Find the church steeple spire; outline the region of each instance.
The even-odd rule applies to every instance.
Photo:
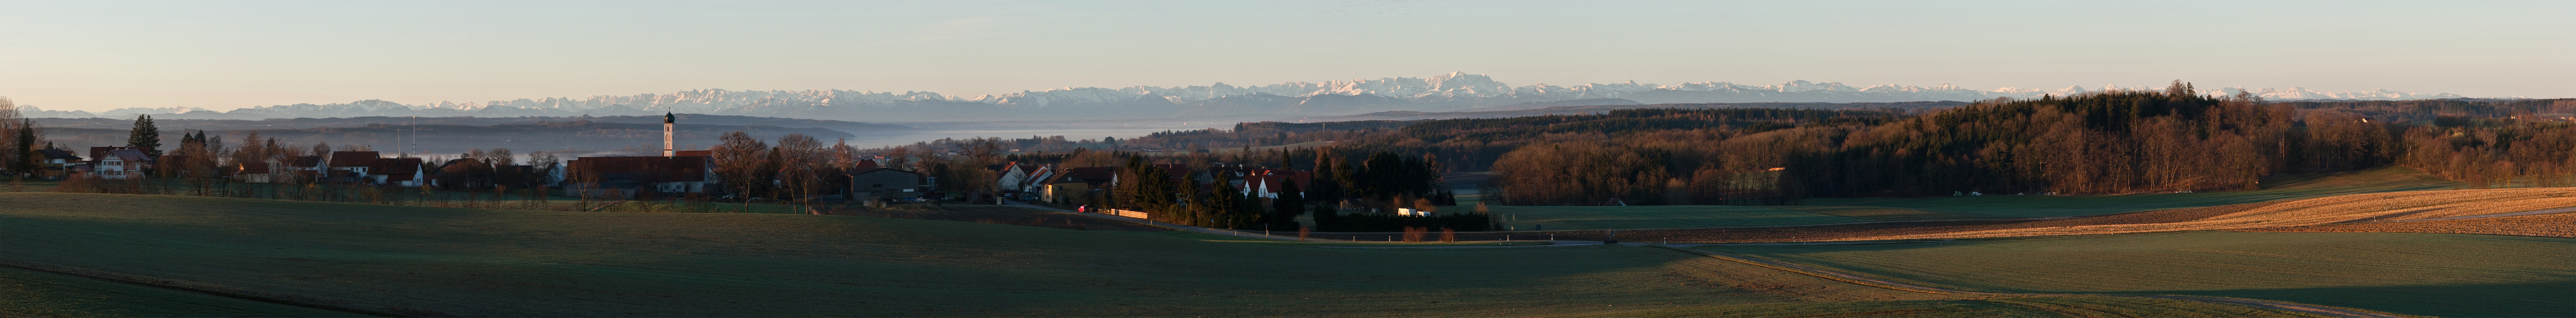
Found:
[[[662,154],[666,157],[671,157],[675,156],[674,139],[675,114],[666,111],[664,129],[665,136],[664,141],[665,146]]]

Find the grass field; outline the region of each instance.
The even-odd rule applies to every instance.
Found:
[[[2368,309],[2402,314],[2455,317],[2576,317],[2576,299],[2567,292],[2576,289],[2576,239],[2457,234],[2184,232],[2178,233],[2068,237],[1959,242],[1825,246],[1711,246],[1704,249],[1811,265],[1922,284],[1981,291],[2154,294],[2171,294],[2252,298]]]
[[[2082,196],[1996,195],[1953,197],[1892,198],[1818,198],[1805,200],[1804,204],[1819,206],[1861,206],[1898,208],[1928,211],[1971,218],[1990,218],[1997,219],[2094,215],[2176,208],[2209,206],[2383,192],[2460,189],[2465,184],[2439,178],[2411,168],[2385,167],[2376,169],[2344,173],[2300,175],[2265,180],[2263,189],[2249,191]]]
[[[39,193],[0,193],[0,262],[73,271],[82,275],[308,303],[365,313],[430,316],[1546,316],[1636,313],[1642,309],[1747,314],[1774,307],[1835,312],[2006,313],[2001,307],[1961,305],[1957,296],[1913,293],[1867,287],[1671,251],[1639,247],[1559,247],[1528,249],[1362,250],[1243,244],[1157,232],[1086,231],[974,223],[864,217],[752,214],[566,212],[462,209],[169,196]],[[96,305],[65,304],[41,299],[82,293],[79,287],[19,283],[23,290],[0,313],[132,312],[136,315],[306,315],[236,302],[212,302],[213,310],[158,302],[195,296],[98,297]],[[2207,304],[2163,306],[2157,300],[2120,298],[2144,315],[2210,316],[2281,315],[2270,311],[2217,313],[2198,310]]]
[[[0,267],[0,316],[13,317],[317,317],[357,316],[353,314],[136,285],[11,267]]]
[[[1503,223],[1518,230],[1560,230],[1726,227],[1807,225],[1866,222],[1873,220],[1762,207],[1738,206],[1487,206],[1491,212],[1504,219]],[[1455,209],[1466,209],[1472,207],[1456,207]]]

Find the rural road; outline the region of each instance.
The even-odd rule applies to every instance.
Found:
[[[2167,299],[2230,304],[2257,308],[2350,318],[2403,318],[2405,317],[2324,306],[2252,299],[2173,295],[2085,294],[2005,293],[1979,292],[1918,285],[1887,280],[1779,261],[1741,256],[1719,252],[1643,243],[1627,243],[1622,245],[1655,247],[1759,266],[1806,275],[1880,288],[1918,293],[2041,297],[2056,296],[2105,296]],[[1297,238],[1237,231],[1160,223],[1120,216],[1079,212],[1012,202],[1006,205],[1049,211],[1061,212],[1203,233],[1284,240],[1297,240]],[[1479,248],[1524,248],[1605,245],[1595,241],[1552,241],[1551,245],[1485,246],[1358,247],[1328,247],[1336,248],[1379,249],[1456,249]],[[2576,211],[2576,207],[2556,209],[2450,218],[2446,219],[2546,214]],[[1800,243],[1766,243],[1761,245],[1805,245]],[[1888,242],[1869,242],[1866,244],[1879,244]],[[1826,242],[1848,244],[1853,242]],[[1692,246],[1717,244],[1693,244]]]

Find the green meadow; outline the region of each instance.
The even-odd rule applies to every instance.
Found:
[[[51,316],[326,316],[344,314],[424,316],[1705,316],[1776,316],[1785,311],[1823,316],[2086,316],[2109,312],[2139,316],[2291,316],[2285,313],[2235,306],[2129,297],[1964,297],[1874,288],[1663,249],[1625,246],[1458,249],[1337,249],[1228,242],[1228,237],[1104,231],[869,217],[722,213],[627,213],[468,209],[147,195],[4,193],[0,203],[0,263],[81,274],[74,276],[1,270],[0,314]],[[285,301],[303,308],[240,299]]]
[[[2457,317],[2576,317],[2576,256],[2576,239],[2466,234],[2181,232],[2173,233],[2037,238],[1927,243],[1815,246],[1707,246],[1700,249],[1778,260],[1932,286],[1992,292],[2162,294],[2250,298],[2358,308],[2410,315]]]
[[[10,267],[0,267],[0,316],[15,317],[93,317],[116,316],[143,317],[311,317],[358,316],[354,314],[288,305],[95,279],[70,275]]]

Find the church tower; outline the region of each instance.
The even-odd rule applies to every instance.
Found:
[[[675,114],[666,111],[664,127],[664,148],[663,155],[666,157],[671,157],[675,155],[674,140],[674,134]]]

